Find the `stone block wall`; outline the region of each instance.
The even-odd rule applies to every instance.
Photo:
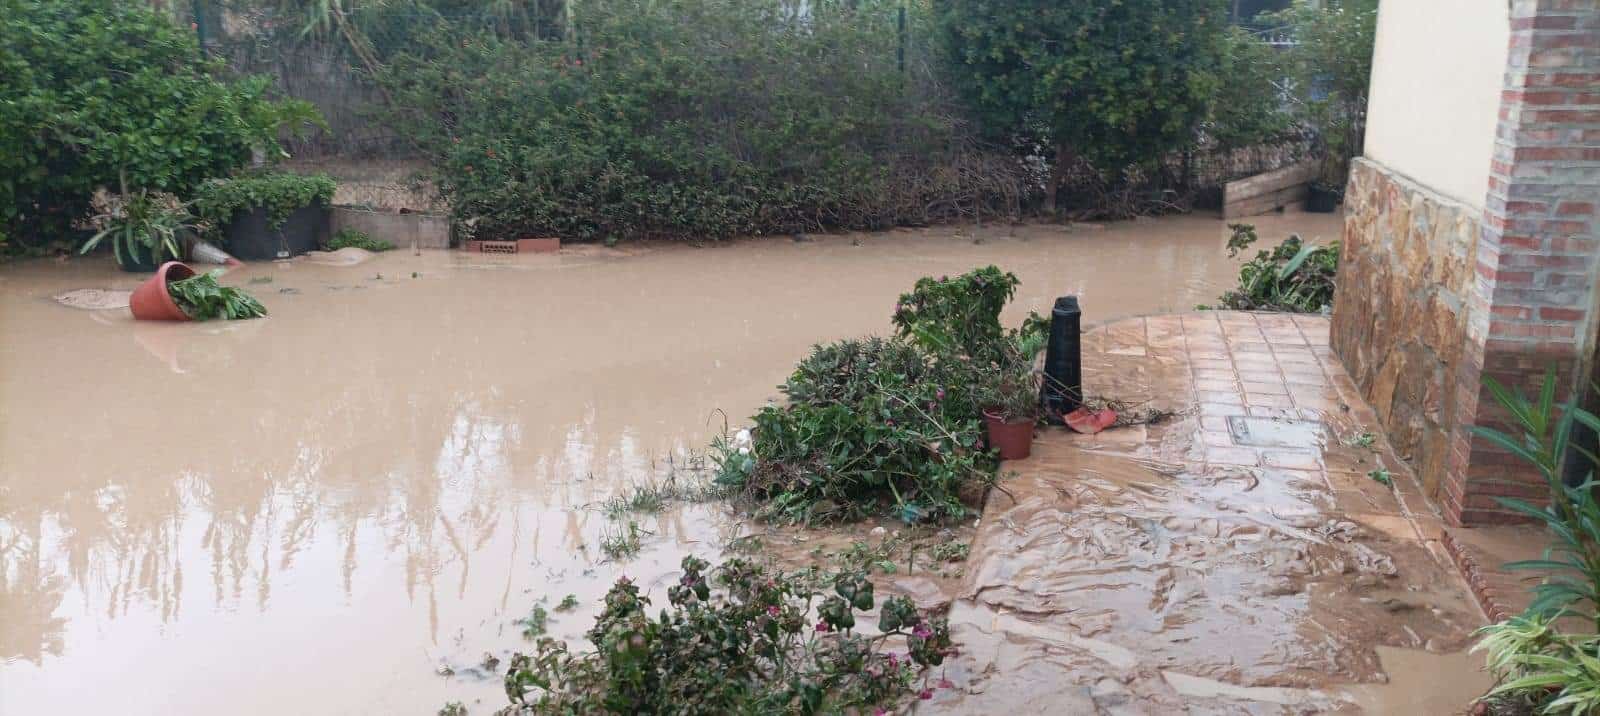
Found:
[[[1397,453],[1408,456],[1426,489],[1437,498],[1446,481],[1451,443],[1461,412],[1456,405],[1458,373],[1469,322],[1480,228],[1479,211],[1446,198],[1371,161],[1359,158],[1353,165],[1347,189],[1339,284],[1333,314],[1331,344],[1367,400],[1373,405]]]

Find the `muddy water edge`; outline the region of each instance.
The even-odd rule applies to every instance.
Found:
[[[1231,286],[1238,264],[1225,258],[1223,221],[1176,217],[1073,230],[1045,226],[957,228],[743,241],[713,248],[661,244],[515,258],[398,250],[353,267],[301,262],[252,265],[227,280],[253,290],[273,312],[267,320],[223,324],[137,325],[121,310],[80,310],[51,299],[74,288],[128,289],[139,281],[102,260],[24,261],[0,270],[0,713],[431,713],[446,701],[463,701],[476,713],[504,703],[498,678],[475,665],[525,646],[517,618],[574,594],[580,606],[551,616],[551,634],[577,640],[613,579],[626,574],[659,593],[685,553],[715,556],[744,526],[719,504],[685,505],[616,522],[596,508],[605,498],[686,467],[727,416],[742,417],[778,395],[775,387],[812,343],[887,330],[890,305],[920,276],[958,273],[990,262],[1019,274],[1023,284],[1006,317],[1010,323],[1068,293],[1082,297],[1088,322],[1193,307]],[[1295,214],[1254,220],[1263,237],[1337,238],[1337,217]],[[597,545],[630,519],[643,536],[641,553],[611,561]],[[902,588],[932,596],[945,573]],[[779,541],[809,554],[817,545],[795,536]]]

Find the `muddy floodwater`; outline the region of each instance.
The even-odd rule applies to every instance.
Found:
[[[602,535],[618,528],[596,505],[629,486],[687,468],[712,434],[771,399],[793,363],[815,342],[887,330],[892,303],[917,278],[997,263],[1023,279],[1008,322],[1067,293],[1081,297],[1088,322],[1194,307],[1232,285],[1238,262],[1225,257],[1226,227],[1215,218],[1181,217],[1094,227],[971,227],[744,241],[714,248],[668,245],[570,249],[559,255],[505,257],[399,250],[350,267],[300,261],[251,265],[225,280],[251,289],[272,311],[268,319],[224,324],[138,324],[122,309],[90,310],[53,300],[75,289],[127,290],[139,282],[104,260],[24,261],[0,270],[0,714],[430,714],[454,699],[483,714],[504,702],[499,680],[474,665],[526,645],[517,623],[541,598],[549,608],[571,593],[581,606],[550,616],[553,635],[577,638],[598,608],[598,598],[619,574],[656,588],[687,552],[714,556],[736,525],[720,506],[695,504],[636,519],[644,550],[630,561],[609,562],[597,547]],[[1317,241],[1337,238],[1337,217],[1295,214],[1254,220],[1265,242],[1298,231]]]

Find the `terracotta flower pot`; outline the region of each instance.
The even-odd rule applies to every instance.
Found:
[[[167,283],[189,278],[195,276],[195,271],[183,263],[176,261],[170,261],[161,265],[153,275],[132,292],[130,299],[130,310],[135,318],[141,320],[162,320],[185,321],[192,319],[176,304],[167,287]]]
[[[1034,433],[1035,421],[1031,419],[1012,421],[1005,421],[996,413],[985,409],[984,413],[989,447],[998,451],[1001,460],[1015,460],[1026,459],[1031,453],[1031,445]]]

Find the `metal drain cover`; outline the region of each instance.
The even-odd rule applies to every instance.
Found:
[[[1256,417],[1231,416],[1227,419],[1230,433],[1234,443],[1241,446],[1297,448],[1306,449],[1319,448],[1322,444],[1323,424],[1315,421],[1284,420]]]

